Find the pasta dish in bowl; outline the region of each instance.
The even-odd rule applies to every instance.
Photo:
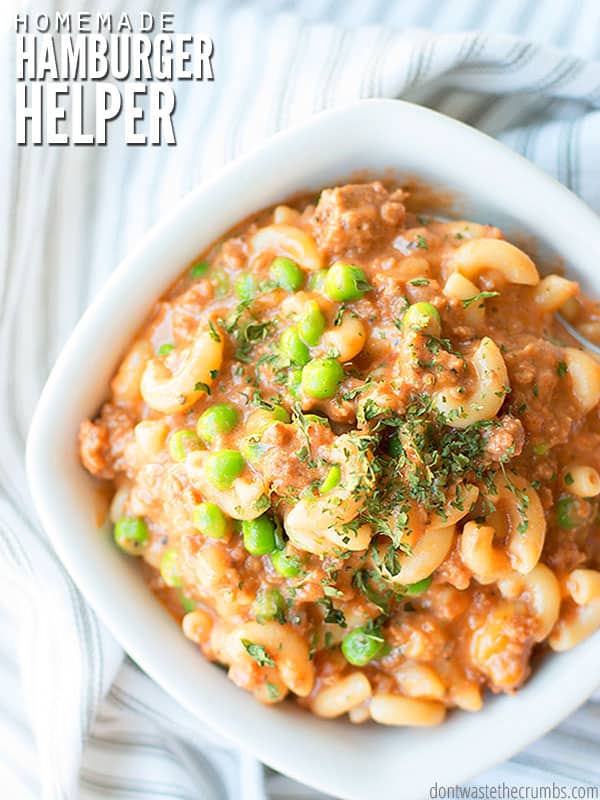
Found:
[[[343,800],[380,799],[400,780],[404,800],[427,798],[432,784],[457,785],[524,748],[575,710],[598,687],[599,634],[564,651],[596,626],[598,420],[596,363],[568,334],[560,320],[598,341],[598,309],[584,297],[600,295],[594,267],[600,257],[600,221],[576,196],[501,144],[442,115],[401,101],[370,100],[324,113],[278,135],[205,181],[160,221],[101,288],[62,351],[41,396],[27,441],[27,466],[34,503],[54,548],[103,624],[141,668],[200,723],[281,772]],[[427,186],[444,204],[429,203],[418,187]]]
[[[579,347],[556,318],[557,310],[592,339],[600,336],[600,310],[580,292],[578,283],[554,273],[541,277],[533,260],[491,225],[420,214],[411,204],[411,189],[378,181],[335,186],[246,218],[195,261],[152,309],[111,381],[110,396],[97,417],[80,424],[80,455],[85,468],[114,489],[110,512],[116,545],[139,559],[148,584],[207,658],[226,666],[230,679],[268,705],[292,698],[318,716],[424,727],[442,722],[448,709],[479,710],[485,691],[513,693],[527,680],[535,653],[570,649],[600,627],[600,363]]]

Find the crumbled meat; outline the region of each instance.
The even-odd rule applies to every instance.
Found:
[[[356,412],[355,401],[347,400],[340,396],[328,399],[317,399],[306,396],[302,400],[302,412],[318,412],[326,416],[332,422],[343,424],[351,424],[355,422],[356,416]],[[343,385],[341,392],[342,394],[345,388]]]
[[[392,647],[399,647],[405,657],[422,661],[431,661],[440,655],[445,645],[445,638],[439,622],[429,614],[417,612],[409,614],[391,623],[387,629],[386,639]]]
[[[94,422],[86,420],[80,424],[79,439],[81,456],[84,467],[94,476],[104,479],[113,479],[118,472],[127,472],[127,463],[125,453],[127,447],[133,440],[133,432],[134,422],[124,409],[109,402],[103,406],[100,417]]]
[[[345,253],[359,255],[367,252],[377,239],[401,225],[405,215],[405,209],[403,204],[404,194],[401,190],[396,190],[391,195],[379,181],[368,184],[352,184],[323,191],[317,205],[311,222],[312,232],[320,248],[331,256],[338,256]]]
[[[511,458],[518,456],[522,451],[525,437],[522,423],[519,419],[506,415],[499,419],[499,425],[491,428],[484,432],[483,436],[486,442],[485,455],[492,461],[503,462]]]
[[[567,573],[584,564],[587,558],[586,553],[582,550],[581,545],[577,540],[577,535],[575,529],[560,529],[560,531],[550,530],[545,542],[544,553],[544,562],[554,570],[559,573]]]
[[[195,283],[176,299],[169,308],[170,324],[175,339],[187,341],[194,335],[198,327],[198,310],[204,307],[213,297],[213,288],[209,278],[203,278]]]
[[[219,252],[218,261],[228,267],[235,269],[240,269],[245,265],[247,256],[247,247],[243,238],[233,238],[227,240],[223,243]]]
[[[468,588],[471,580],[472,575],[471,571],[467,568],[461,559],[459,545],[458,537],[449,555],[436,571],[436,580],[440,582],[449,584],[459,590],[464,590]]]
[[[107,453],[109,448],[108,437],[108,432],[105,426],[93,423],[89,420],[85,420],[80,424],[79,437],[80,450],[83,466],[93,475],[100,478],[110,479],[114,477],[114,471],[108,462]]]
[[[312,466],[312,457],[320,445],[333,442],[334,436],[328,425],[315,424],[310,426],[310,438],[311,452],[307,453],[308,441],[303,432],[295,425],[276,423],[267,429],[262,438],[262,443],[266,449],[260,465],[262,476],[274,492],[285,497],[296,490],[300,490],[319,477],[320,473]]]
[[[511,395],[511,406],[520,410],[519,416],[523,423],[524,429],[532,438],[534,442],[542,441],[550,446],[566,442],[569,437],[573,420],[577,413],[575,407],[567,402],[565,410],[559,416],[555,413],[553,399],[559,394],[568,402],[568,385],[559,374],[558,366],[562,356],[561,349],[549,342],[538,338],[506,353],[505,358],[512,390]]]

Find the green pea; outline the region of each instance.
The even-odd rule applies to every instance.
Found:
[[[268,515],[265,514],[253,520],[244,520],[242,524],[242,530],[244,546],[247,551],[253,555],[262,555],[273,552],[276,547],[274,523]]]
[[[253,605],[253,610],[255,618],[259,623],[263,623],[269,620],[278,619],[281,623],[285,622],[285,602],[280,592],[276,589],[268,589],[260,592]]]
[[[301,567],[301,561],[295,556],[291,555],[284,550],[275,550],[271,555],[271,561],[274,568],[279,575],[285,578],[290,578],[295,577],[299,574]]]
[[[200,261],[191,267],[189,273],[191,278],[196,279],[201,277],[205,275],[209,268],[209,264],[204,261]]]
[[[195,431],[188,429],[180,429],[172,434],[169,439],[168,446],[169,453],[173,461],[180,462],[186,458],[187,454],[200,448],[200,442]]]
[[[272,261],[270,269],[270,277],[282,288],[292,292],[299,290],[304,285],[304,274],[301,268],[291,259],[284,257],[277,257]]]
[[[427,302],[419,302],[410,306],[406,312],[403,321],[403,328],[420,331],[425,331],[435,336],[439,336],[441,329],[441,322],[440,315],[436,307]]]
[[[324,288],[327,295],[333,300],[339,302],[359,300],[363,295],[372,288],[367,281],[366,276],[363,270],[355,265],[338,262],[329,268],[325,281]]]
[[[547,454],[550,448],[549,444],[541,442],[543,443],[538,443],[533,446],[533,453],[539,456],[542,456]]]
[[[180,587],[182,584],[182,579],[179,573],[177,552],[172,548],[167,550],[161,558],[160,567],[160,575],[168,587]]]
[[[212,453],[208,457],[205,464],[205,471],[209,482],[219,489],[226,489],[230,488],[234,480],[242,474],[245,464],[243,456],[238,450],[226,449]]]
[[[278,422],[289,423],[290,421],[290,416],[287,410],[283,406],[279,405],[275,405],[270,413],[271,413],[275,422],[280,421]]]
[[[432,576],[423,579],[412,584],[409,584],[403,587],[401,594],[410,597],[415,597],[421,595],[429,589],[432,583]]]
[[[322,494],[326,494],[333,489],[340,483],[341,477],[341,468],[337,465],[332,465],[319,488],[319,492]]]
[[[220,539],[224,538],[227,532],[227,519],[221,510],[216,504],[208,502],[204,502],[194,507],[192,517],[194,527],[206,536],[216,539]]]
[[[241,444],[241,451],[243,456],[246,461],[252,464],[258,463],[266,451],[266,445],[262,444],[259,438],[252,436],[243,440]]]
[[[224,270],[216,270],[212,276],[212,281],[216,296],[221,297],[225,296],[229,291],[230,283],[229,277]]]
[[[326,326],[326,320],[319,307],[318,303],[314,300],[307,301],[307,303],[298,321],[297,329],[302,340],[311,346],[316,346],[319,342]]]
[[[302,368],[291,368],[288,372],[287,381],[287,385],[291,395],[295,398],[299,397],[301,387],[302,379]]]
[[[166,355],[171,352],[175,349],[175,345],[170,343],[167,343],[160,346],[157,351],[158,355]]]
[[[359,627],[347,634],[343,639],[341,647],[343,655],[349,663],[355,666],[364,666],[377,657],[383,649],[385,642],[383,637],[374,632],[369,631],[366,627]]]
[[[138,517],[121,517],[116,523],[114,529],[114,539],[117,545],[124,551],[131,555],[141,554],[142,550],[148,541],[148,530],[145,521]]]
[[[242,301],[248,302],[256,296],[257,290],[256,281],[253,275],[249,273],[243,273],[235,280],[235,291],[238,298]]]
[[[321,292],[324,290],[325,282],[328,273],[328,269],[319,269],[321,270],[312,271],[309,276],[308,283],[308,288],[312,291],[317,291]]]
[[[179,599],[185,614],[195,610],[197,607],[197,603],[193,600],[186,596],[183,591],[179,590]]]
[[[308,396],[319,399],[327,399],[333,397],[336,393],[338,388],[344,377],[344,371],[342,367],[336,359],[329,357],[327,358],[314,359],[303,367],[301,382],[303,392]]]
[[[289,423],[290,417],[286,409],[283,406],[275,405],[271,408],[262,408],[258,409],[251,414],[248,419],[246,428],[251,434],[260,437],[270,427],[277,422]]]
[[[577,527],[580,523],[575,513],[575,501],[572,497],[564,496],[559,499],[555,505],[557,521],[560,527],[567,528],[572,528]]]
[[[205,443],[209,445],[213,443],[217,437],[233,430],[239,422],[239,414],[236,408],[228,404],[214,404],[204,411],[200,416],[197,423],[197,434]]]
[[[300,337],[296,328],[292,326],[286,329],[281,336],[279,346],[282,353],[286,356],[294,363],[302,367],[309,362],[310,358],[309,350]]]

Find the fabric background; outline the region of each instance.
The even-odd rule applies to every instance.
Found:
[[[216,40],[215,83],[185,82],[177,85],[176,147],[125,147],[114,130],[106,148],[15,147],[13,140],[14,50],[12,30],[2,36],[0,83],[8,120],[0,129],[0,669],[0,794],[10,800],[42,797],[46,800],[114,798],[237,800],[316,798],[317,794],[267,770],[205,731],[128,660],[83,600],[53,554],[35,518],[24,475],[24,448],[28,425],[43,382],[70,330],[119,260],[175,201],[230,159],[251,148],[271,134],[320,110],[367,96],[402,97],[437,108],[504,140],[600,209],[600,8],[596,0],[395,0],[312,0],[256,3],[131,0],[103,0],[101,11],[175,11],[178,32],[206,32]],[[600,785],[600,699],[599,695],[556,730],[507,763],[478,778],[474,783]],[[36,11],[98,9],[93,3],[34,3]]]

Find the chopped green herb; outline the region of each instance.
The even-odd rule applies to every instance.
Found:
[[[464,299],[461,302],[463,307],[467,308],[474,303],[492,297],[499,296],[500,293],[496,291],[483,291],[472,297]]]
[[[256,644],[247,639],[242,638],[241,642],[246,651],[256,662],[259,666],[263,667],[265,666],[274,667],[275,663],[273,659],[269,657],[263,645]]]
[[[208,324],[209,326],[209,334],[212,339],[217,342],[221,342],[222,341],[220,336],[212,320],[209,320]]]
[[[267,690],[267,693],[270,699],[275,700],[280,697],[280,691],[277,685],[269,681],[265,681],[265,686]]]
[[[325,597],[315,601],[324,608],[325,611],[324,622],[338,625],[343,628],[347,627],[347,625],[344,613],[340,610],[335,608],[330,597]]]

